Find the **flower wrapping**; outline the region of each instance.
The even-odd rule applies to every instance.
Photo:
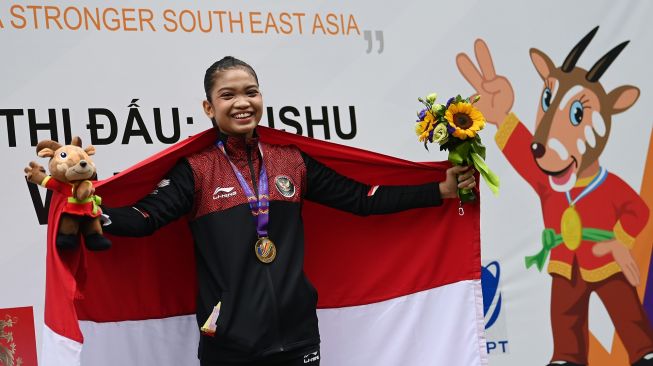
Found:
[[[418,112],[418,119],[415,126],[415,130],[419,141],[424,143],[424,147],[428,150],[428,143],[438,143],[441,150],[448,150],[448,160],[455,165],[473,166],[481,175],[493,194],[498,194],[499,186],[499,177],[491,171],[485,162],[486,151],[478,132],[484,128],[486,123],[484,115],[473,105],[480,99],[480,95],[473,98],[463,98],[459,95],[448,99],[446,104],[435,103],[437,96],[435,92],[423,98],[417,98],[425,107]],[[474,196],[472,190],[459,190],[460,201],[467,202],[473,200]]]

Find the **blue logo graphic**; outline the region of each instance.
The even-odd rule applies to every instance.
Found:
[[[494,261],[481,268],[481,281],[483,293],[483,306],[485,322],[485,329],[489,329],[496,321],[500,313],[501,307],[501,294],[498,290],[498,287],[500,279],[500,267],[498,261]]]

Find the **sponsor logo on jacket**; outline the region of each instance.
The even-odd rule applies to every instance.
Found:
[[[320,359],[319,352],[320,351],[317,351],[304,355],[304,364],[311,363]]]
[[[231,197],[235,196],[238,192],[234,190],[234,187],[217,187],[213,193],[213,196],[212,196],[214,200],[219,199]]]

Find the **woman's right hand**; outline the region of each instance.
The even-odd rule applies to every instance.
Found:
[[[482,112],[488,123],[492,124],[499,127],[512,108],[514,100],[514,93],[511,85],[507,78],[496,74],[491,55],[487,45],[482,39],[475,40],[475,57],[480,68],[480,72],[466,53],[459,53],[456,58],[458,68],[462,75],[476,91],[473,97],[477,95],[481,95],[480,100],[475,105]]]

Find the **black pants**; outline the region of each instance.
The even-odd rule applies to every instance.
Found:
[[[319,348],[309,351],[307,351],[294,357],[288,358],[288,355],[280,354],[274,355],[264,359],[253,362],[241,363],[219,363],[201,362],[200,366],[319,366],[320,362],[320,355]]]

